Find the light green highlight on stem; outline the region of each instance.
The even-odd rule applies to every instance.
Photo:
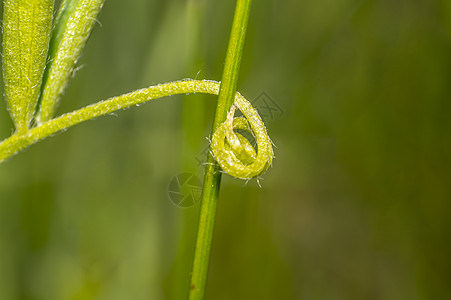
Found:
[[[43,123],[49,120],[54,116],[57,105],[78,60],[89,36],[96,22],[96,19],[102,7],[104,0],[65,0],[62,4],[57,17],[51,41],[48,69],[46,72],[41,101],[40,110],[37,117],[38,123]]]
[[[18,133],[22,133],[26,132],[30,125],[31,120],[34,114],[40,91],[41,83],[46,61],[52,20],[53,4],[53,0],[4,0],[3,27],[3,73],[7,106]]]
[[[82,122],[132,106],[155,99],[178,94],[194,93],[219,94],[219,83],[214,81],[202,80],[185,80],[162,84],[139,90],[103,101],[86,107],[51,120],[31,129],[27,132],[23,134],[17,133],[0,143],[0,162],[1,162],[29,146],[45,138]],[[240,94],[236,92],[235,99],[235,105],[241,110],[245,116],[250,116],[249,124],[257,138],[260,133],[267,133],[263,123],[255,122],[255,114],[258,115],[249,102]],[[242,167],[238,164],[236,171],[231,169],[229,165],[224,165],[224,171],[229,170],[231,175],[242,174]],[[264,144],[257,146],[260,148],[272,147],[268,136],[267,138],[261,140],[270,144]],[[217,135],[216,139],[226,139],[222,129],[221,134]],[[219,142],[215,144],[222,145]]]
[[[217,165],[211,152],[208,157],[206,166],[202,193],[200,214],[191,279],[189,287],[189,300],[200,300],[204,298],[213,234],[221,177],[221,173],[218,164]],[[251,0],[238,0],[236,5],[232,28],[227,51],[222,79],[221,90],[218,97],[218,102],[212,132],[215,133],[217,129],[226,119],[229,110],[233,102],[237,84],[241,59],[251,4]],[[217,154],[220,163],[223,158],[227,160],[226,153]],[[239,171],[240,176],[245,173]],[[218,140],[222,139],[221,133]],[[256,120],[247,120],[250,122]],[[272,149],[271,151],[271,158],[272,160]]]

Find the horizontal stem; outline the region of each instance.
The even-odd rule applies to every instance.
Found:
[[[180,94],[195,93],[218,94],[220,85],[218,82],[206,80],[186,80],[182,81],[177,81],[158,85],[146,88],[105,100],[51,120],[31,129],[23,134],[17,133],[6,139],[0,143],[0,163],[29,146],[49,136],[75,125],[116,111],[122,109],[162,97]]]

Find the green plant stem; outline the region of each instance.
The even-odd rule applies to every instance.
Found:
[[[121,109],[136,105],[151,100],[171,95],[191,93],[204,93],[217,95],[219,92],[219,83],[213,81],[203,80],[186,80],[182,81],[178,81],[162,84],[139,90],[90,105],[86,107],[51,120],[29,130],[23,134],[18,132],[0,143],[0,162],[1,162],[19,152],[29,146],[41,140],[58,132],[85,121],[93,119],[103,115],[109,114]]]
[[[207,162],[204,179],[197,238],[193,262],[192,275],[189,288],[189,300],[196,300],[203,299],[204,296],[210,256],[210,252],[213,234],[216,213],[217,201],[219,192],[221,177],[220,169],[210,152]],[[226,119],[227,113],[232,105],[237,84],[240,64],[247,26],[251,3],[251,0],[238,0],[236,6],[227,52],[218,101],[212,132]]]

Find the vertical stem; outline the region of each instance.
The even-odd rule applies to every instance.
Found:
[[[187,292],[186,288],[191,276],[190,274],[194,252],[193,242],[196,238],[198,221],[200,212],[197,206],[192,208],[179,210],[179,214],[181,221],[179,225],[180,237],[178,241],[178,245],[177,252],[170,275],[169,288],[165,290],[168,299],[182,299],[186,298]],[[193,164],[193,157],[199,156],[199,141],[204,139],[206,120],[207,122],[205,95],[198,93],[195,95],[188,95],[184,97],[182,110],[183,140],[180,153],[182,161],[182,171],[193,174],[204,171],[199,169],[199,164]],[[187,75],[195,77],[197,70],[203,70],[204,50],[204,45],[202,42],[202,36],[205,6],[205,0],[186,0],[185,2],[184,51],[184,69]]]
[[[214,226],[218,196],[219,192],[221,177],[220,169],[211,154],[209,154],[206,166],[201,203],[200,216],[192,271],[192,275],[190,283],[189,296],[189,300],[198,300],[204,297]],[[218,125],[222,123],[226,118],[227,113],[233,103],[235,93],[238,79],[239,70],[251,4],[251,0],[237,0],[233,23],[226,56],[225,65],[223,73],[216,112],[212,130],[213,133]]]

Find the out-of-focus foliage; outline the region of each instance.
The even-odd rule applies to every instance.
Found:
[[[451,6],[448,1],[331,0],[283,1],[261,0],[253,3],[238,89],[260,109],[275,145],[276,159],[259,187],[255,181],[249,183],[223,176],[206,298],[210,299],[451,299],[451,268],[449,257],[451,250],[451,154]],[[158,101],[78,126],[40,143],[0,165],[0,299],[183,299],[187,287],[198,206],[182,209],[169,202],[167,191],[171,177],[183,172],[193,172],[201,179],[203,170],[196,159],[202,159],[214,112],[214,97],[194,95]],[[200,6],[200,13],[187,10],[187,1],[108,0],[100,16],[101,27],[95,28],[80,63],[84,66],[70,84],[58,113],[70,111],[101,99],[160,82],[190,77],[220,79],[234,5],[233,1],[188,1]],[[182,111],[199,100],[205,112],[193,133]],[[13,127],[4,101],[0,101],[0,137],[9,137]],[[190,19],[190,12],[200,17],[199,27],[185,26]],[[274,108],[272,117],[262,99]],[[193,47],[188,36],[198,41]],[[189,52],[195,47],[199,56]]]

